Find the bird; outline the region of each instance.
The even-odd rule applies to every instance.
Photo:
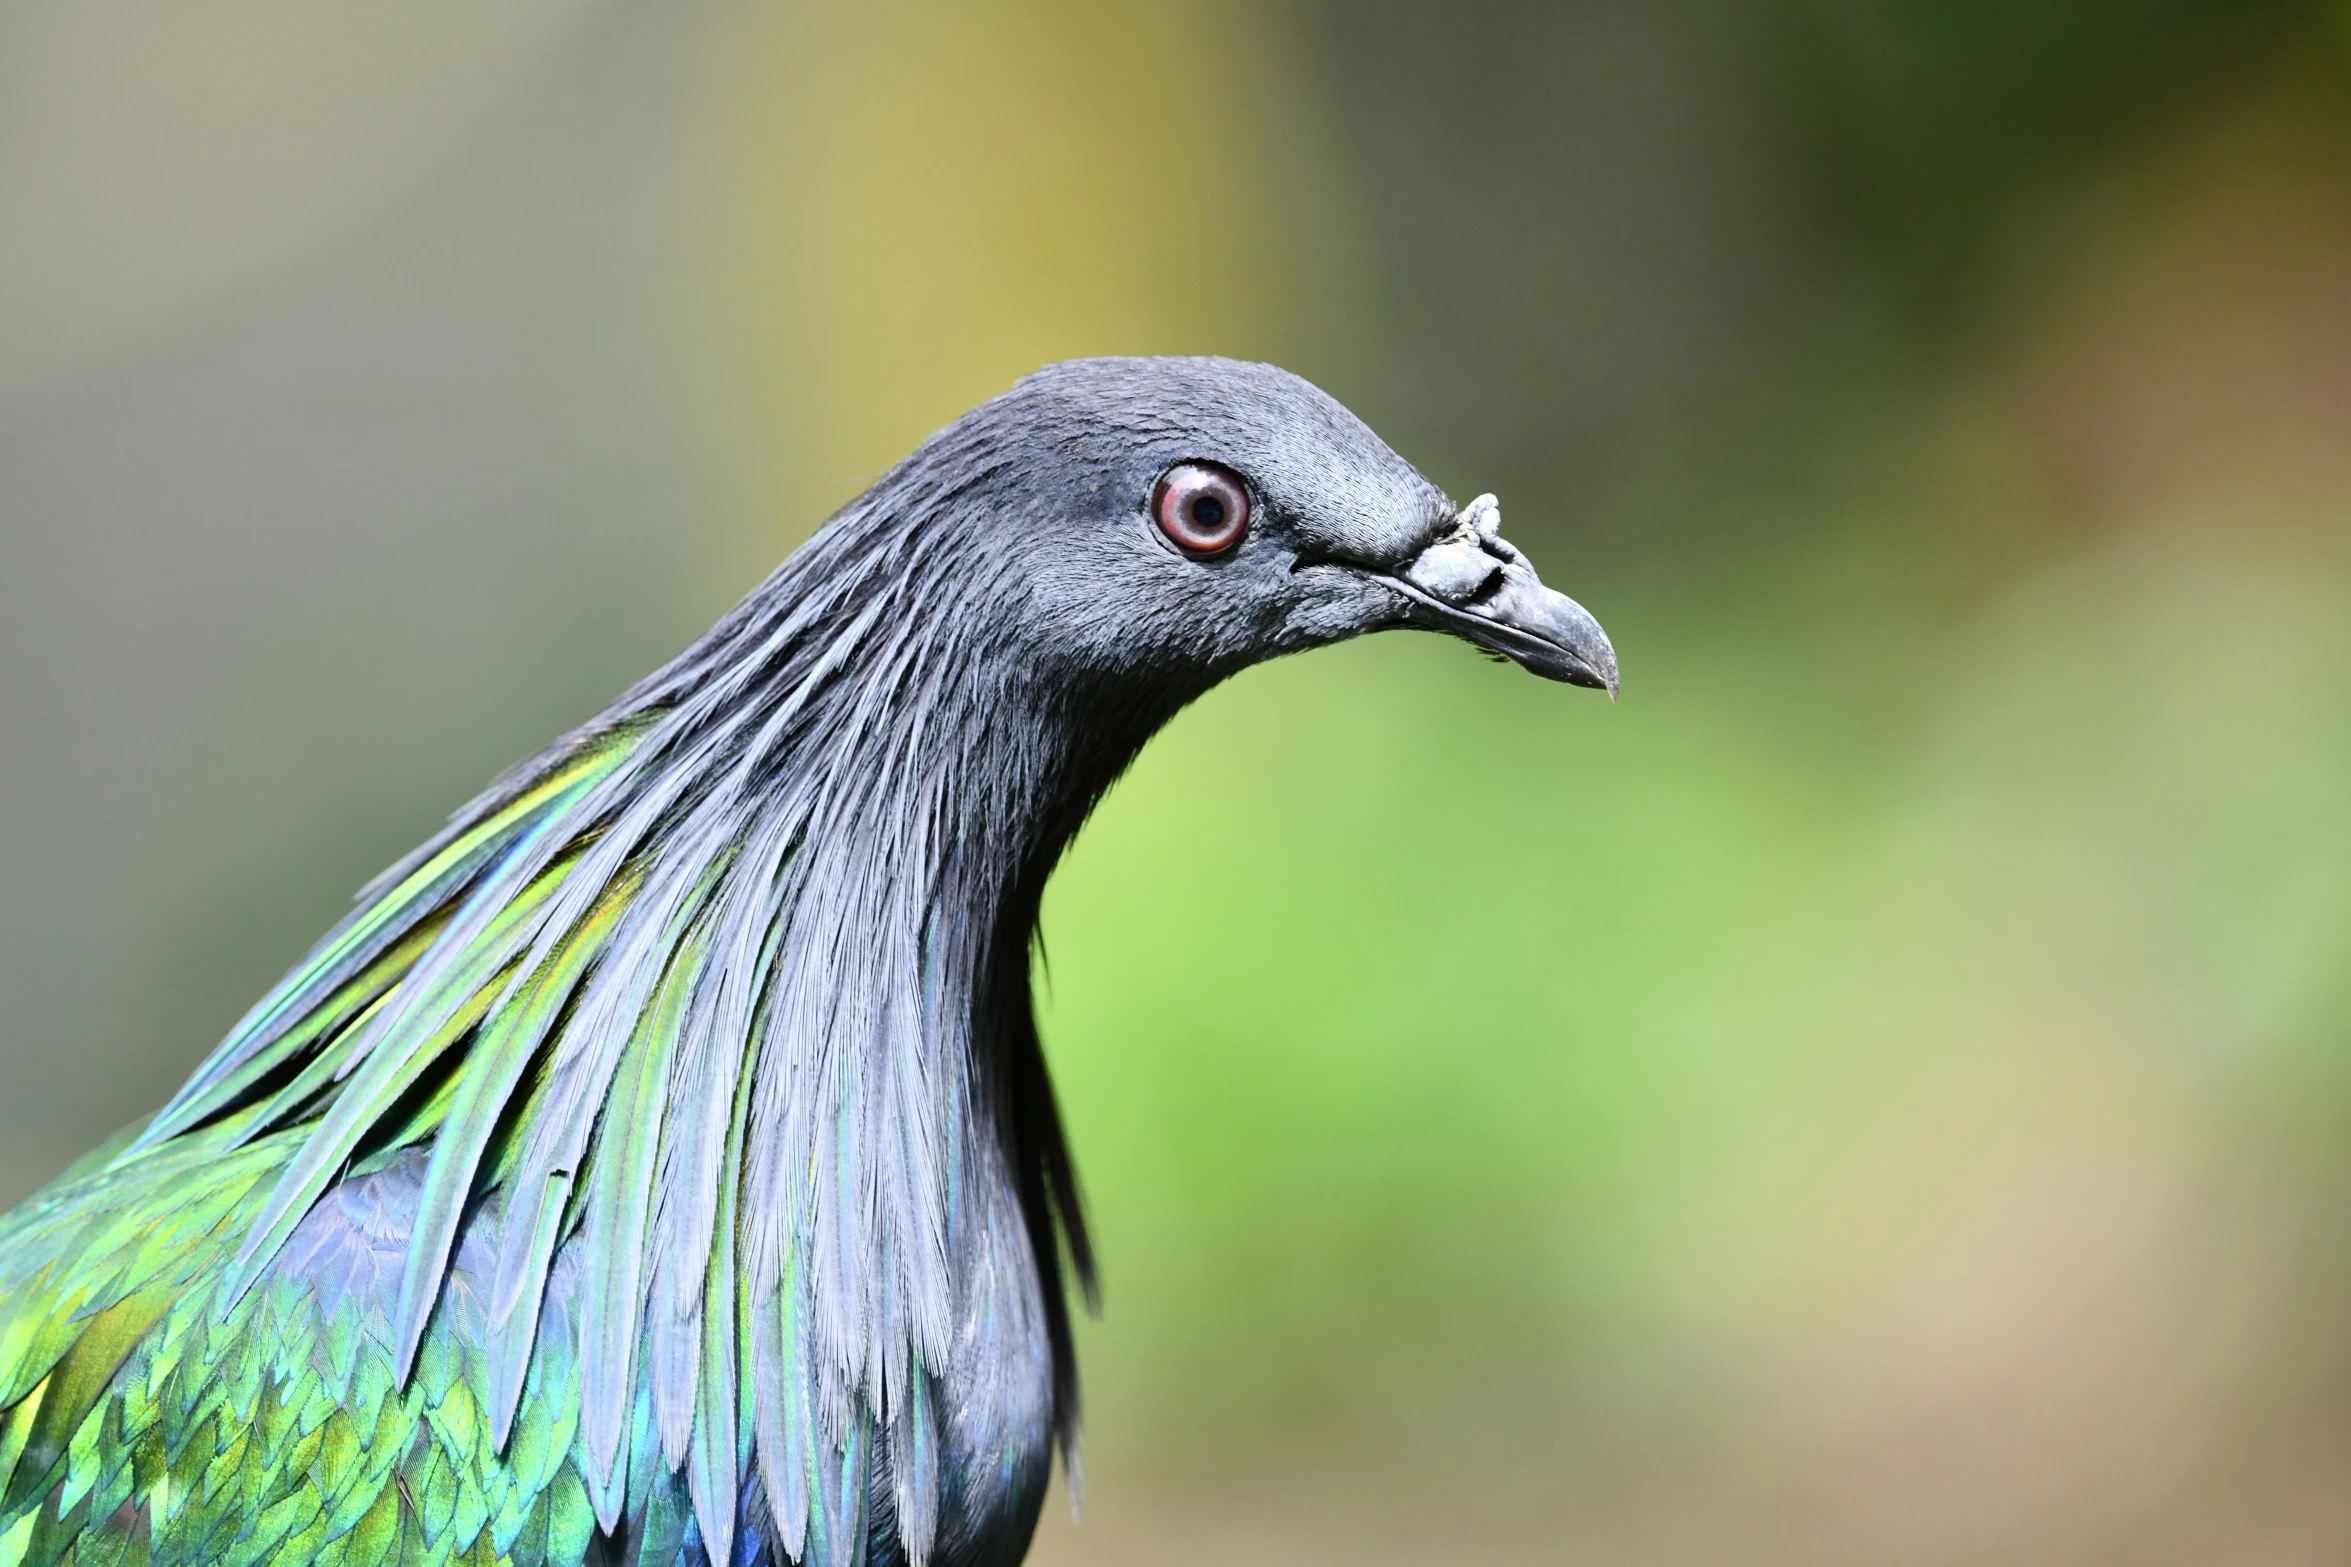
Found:
[[[1026,1554],[1056,1454],[1073,1460],[1079,1410],[1069,1288],[1094,1301],[1094,1250],[1040,1046],[1030,980],[1042,888],[1091,808],[1172,715],[1245,666],[1382,629],[1440,630],[1550,679],[1617,694],[1617,656],[1597,622],[1504,539],[1492,495],[1458,507],[1329,394],[1279,367],[1211,357],[1081,359],[1044,367],[940,430],[833,516],[709,631],[586,723],[505,774],[358,894],[350,911],[258,1001],[165,1104],[0,1218],[0,1567],[448,1563],[990,1567]]]

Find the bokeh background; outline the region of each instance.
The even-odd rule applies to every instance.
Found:
[[[1060,0],[778,4],[0,5],[0,1197],[12,1198],[163,1096],[359,885],[483,782],[677,648],[922,434],[1044,360],[1091,352],[1211,351],[1279,360],[1325,384],[1458,497],[1498,490],[1513,535],[1615,634],[1627,680],[1616,709],[1425,637],[1390,637],[1249,673],[1183,716],[1103,806],[1050,893],[1048,1038],[1106,1260],[1107,1313],[1083,1335],[1090,1407],[1084,1518],[1050,1507],[1038,1559],[1073,1563],[2341,1563],[2351,1537],[2351,8],[2253,0],[1187,0],[1147,10]]]

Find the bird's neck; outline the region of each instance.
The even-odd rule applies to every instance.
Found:
[[[885,1398],[909,1362],[939,1366],[958,1310],[957,1266],[981,1207],[1008,1202],[1018,1211],[1050,1326],[1064,1423],[1074,1416],[1074,1383],[1059,1278],[1061,1245],[1090,1288],[1091,1254],[1033,1019],[1028,957],[1045,879],[1094,804],[1148,738],[1194,691],[1131,682],[1107,687],[1043,665],[1016,631],[1017,583],[945,550],[925,559],[919,532],[861,533],[836,526],[796,557],[742,608],[606,716],[612,726],[642,725],[629,793],[679,802],[647,837],[648,880],[679,888],[710,877],[704,915],[725,971],[705,987],[719,998],[701,1078],[674,1073],[672,1093],[705,1100],[735,1086],[727,1062],[739,1058],[746,1091],[739,1209],[752,1287],[802,1291],[814,1358],[839,1400]]]
[[[755,1447],[771,1516],[790,1554],[841,1520],[863,1453],[889,1478],[900,1537],[919,1562],[941,1524],[943,1407],[968,1451],[967,1490],[1020,1450],[1032,1510],[1046,1428],[1070,1442],[1077,1404],[1060,1258],[1089,1278],[1089,1247],[1031,1011],[1028,949],[1046,876],[1095,801],[1155,729],[1196,692],[1069,668],[1056,637],[1029,635],[1018,563],[985,555],[919,469],[870,491],[698,642],[580,731],[504,779],[362,894],[358,907],[257,1004],[119,1160],[137,1160],[189,1135],[275,1143],[285,1154],[224,1278],[225,1304],[298,1257],[288,1242],[334,1183],[382,1158],[416,1169],[405,1260],[386,1310],[396,1380],[415,1366],[470,1223],[490,1228],[481,1397],[502,1446],[560,1315],[578,1368],[578,1455],[605,1527],[617,1519],[634,1410],[649,1407],[668,1462],[693,1469],[697,1517],[722,1540],[735,1511],[737,1465]],[[831,1501],[795,1476],[839,1475]]]
[[[501,782],[365,893],[356,911],[259,1003],[125,1156],[232,1116],[247,1137],[281,1133],[293,1151],[245,1239],[232,1289],[250,1288],[318,1197],[371,1146],[429,1148],[393,1333],[402,1374],[414,1356],[476,1193],[504,1193],[492,1310],[493,1428],[512,1416],[556,1246],[574,1235],[597,1287],[581,1320],[582,1442],[597,1473],[616,1464],[640,1363],[665,1432],[693,1428],[694,1382],[741,1376],[808,1391],[818,1432],[843,1452],[858,1421],[904,1417],[968,1325],[973,1279],[1021,1276],[1054,1372],[1052,1411],[1066,1438],[1076,1405],[1058,1254],[1088,1274],[1088,1248],[1030,1008],[1028,951],[1044,880],[1095,800],[1190,690],[1090,684],[1019,633],[1021,583],[1002,563],[971,559],[922,526],[864,527],[853,512],[831,526],[707,635],[581,731]]]

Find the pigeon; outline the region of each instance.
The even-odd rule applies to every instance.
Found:
[[[1091,359],[1048,366],[939,431],[831,519],[706,634],[599,714],[502,777],[359,894],[350,913],[249,1010],[167,1104],[0,1218],[0,1565],[509,1563],[736,1567],[1011,1564],[1026,1554],[1057,1449],[1068,1461],[1079,1418],[1067,1282],[1093,1297],[1093,1249],[1039,1042],[1030,978],[1042,887],[1094,804],[1174,713],[1246,666],[1387,628],[1442,630],[1549,679],[1617,693],[1617,659],[1599,625],[1504,539],[1491,495],[1458,507],[1329,395],[1278,367],[1201,357]]]

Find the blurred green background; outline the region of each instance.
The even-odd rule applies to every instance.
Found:
[[[1423,638],[1389,637],[1250,673],[1182,717],[1103,806],[1050,893],[1047,1034],[1106,1260],[1107,1313],[1089,1328],[1085,1517],[1048,1509],[1044,1562],[2337,1563],[2351,1556],[2351,333],[2351,10],[2243,0],[1506,0],[622,6],[565,0],[369,7],[0,5],[0,1195],[11,1199],[165,1094],[358,885],[482,783],[680,645],[922,434],[1044,360],[1092,352],[1211,351],[1280,360],[1334,391],[1457,497],[1498,490],[1514,538],[1609,626],[1627,674],[1616,709]]]

